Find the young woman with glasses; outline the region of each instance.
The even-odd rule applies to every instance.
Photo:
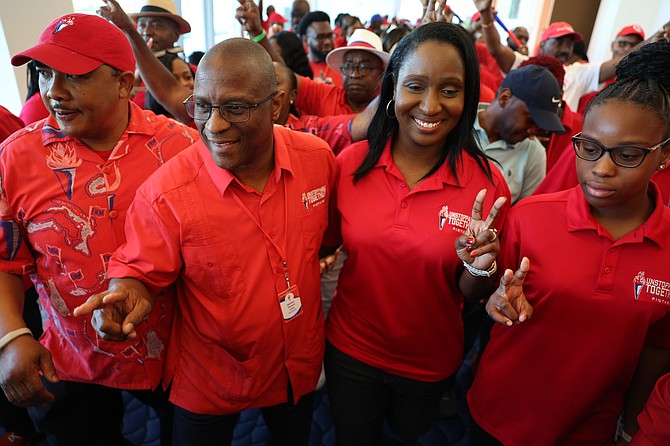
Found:
[[[670,235],[670,210],[665,204],[657,184],[649,181],[654,173],[665,169],[670,158],[670,94],[660,82],[644,76],[618,80],[597,95],[587,109],[582,132],[573,138],[579,186],[566,191],[530,197],[516,204],[509,213],[501,243],[500,264],[508,268],[487,304],[487,312],[496,321],[467,400],[474,422],[471,433],[473,445],[575,444],[612,445],[617,431],[617,422],[622,412],[624,432],[619,444],[624,444],[638,428],[635,419],[657,379],[670,368]]]

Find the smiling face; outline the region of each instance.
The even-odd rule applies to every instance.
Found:
[[[409,54],[398,72],[398,77],[395,81],[395,112],[399,125],[398,134],[393,143],[410,148],[420,148],[436,153],[441,151],[447,137],[457,124],[464,109],[465,64],[458,50],[450,44],[433,40],[429,40],[419,45],[412,54]],[[437,53],[442,57],[434,57]]]
[[[534,136],[537,132],[538,128],[532,119],[529,109],[524,101],[514,96],[508,88],[503,88],[496,99],[501,111],[497,123],[496,128],[498,135],[492,139],[500,139],[510,144],[515,144],[530,136]]]
[[[121,73],[109,66],[103,65],[92,71],[83,75],[70,75],[56,70],[37,62],[40,93],[47,109],[57,122],[61,130],[70,136],[79,139],[95,150],[110,150],[124,131],[128,121],[128,99],[132,86],[132,72]],[[108,147],[111,142],[112,147]]]
[[[194,81],[193,74],[191,70],[189,65],[182,59],[177,57],[172,62],[172,67],[171,71],[181,86],[185,87],[192,91],[194,87]]]
[[[670,151],[668,143],[666,146],[650,152],[640,166],[633,168],[620,167],[614,163],[608,153],[604,153],[602,157],[595,161],[587,161],[577,157],[576,166],[579,183],[590,206],[596,210],[618,208],[622,210],[633,209],[646,199],[649,180],[661,164],[667,163]],[[667,138],[666,125],[653,110],[629,101],[610,100],[589,111],[584,121],[582,137],[598,142],[606,147],[613,147],[627,145],[646,148],[654,146]]]
[[[267,101],[255,108],[249,110],[249,120],[241,123],[231,123],[224,119],[218,109],[213,109],[210,117],[205,121],[199,120],[195,121],[203,142],[210,152],[215,162],[219,167],[229,170],[238,176],[255,169],[271,160],[273,149],[273,122],[279,115],[283,94],[277,94],[273,99]],[[252,105],[260,102],[276,89],[276,84],[267,81],[268,76],[258,73],[253,59],[241,59],[235,64],[227,63],[231,56],[221,51],[214,51],[203,58],[197,71],[193,98],[196,102],[213,105]],[[271,79],[275,80],[273,70]]]

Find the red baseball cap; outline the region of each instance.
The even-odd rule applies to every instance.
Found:
[[[282,16],[281,14],[274,12],[270,14],[268,18],[267,23],[271,24],[278,23],[283,25],[283,24],[287,23],[287,19]]]
[[[636,35],[640,37],[643,41],[645,38],[645,34],[643,29],[640,25],[636,24],[632,24],[623,28],[617,35],[616,37],[618,37],[630,35]]]
[[[582,35],[574,31],[573,27],[567,22],[554,22],[549,25],[543,32],[541,37],[541,41],[545,41],[552,38],[558,38],[566,36],[571,35],[576,42],[582,40]]]
[[[38,44],[13,56],[10,63],[15,66],[20,66],[34,59],[60,72],[75,75],[82,75],[90,72],[105,64],[122,71],[135,71],[135,59],[129,41],[120,29],[105,19],[96,15],[72,13],[61,17],[52,22],[42,33],[39,38]]]

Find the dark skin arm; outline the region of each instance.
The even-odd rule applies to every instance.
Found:
[[[238,0],[240,5],[236,11],[235,17],[252,39],[262,34],[264,30],[261,19],[261,12],[258,6],[251,0]],[[273,60],[285,66],[285,62],[280,54],[275,51],[267,36],[264,36],[258,43],[266,50]]]
[[[137,30],[135,25],[123,10],[116,0],[105,0],[105,5],[100,8],[98,14],[110,21],[125,33],[131,44],[137,63],[138,70],[147,88],[158,102],[176,119],[184,123],[188,123],[192,120],[187,113],[183,101],[191,95],[192,91],[182,86],[173,75],[153,54],[151,50]]]

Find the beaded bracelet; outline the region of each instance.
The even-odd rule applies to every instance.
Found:
[[[470,264],[464,261],[463,260],[463,265],[470,274],[476,277],[490,277],[497,272],[497,264],[495,260],[488,270],[484,270],[478,269],[474,267]]]

